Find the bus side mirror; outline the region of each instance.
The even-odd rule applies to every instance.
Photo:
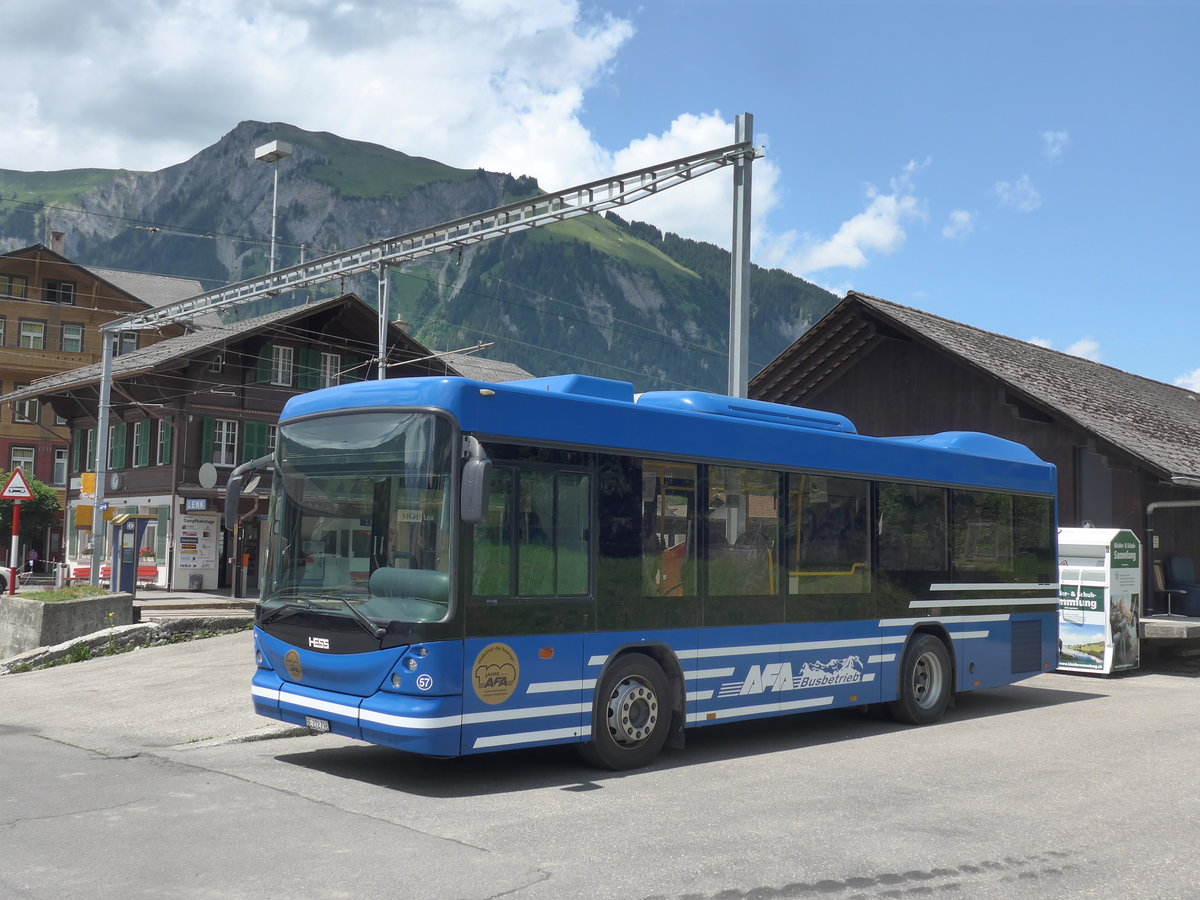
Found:
[[[273,461],[273,456],[265,456],[237,466],[230,474],[227,480],[224,507],[224,526],[226,530],[233,530],[237,521],[239,503],[243,490],[243,485],[247,475],[255,471],[270,467]]]
[[[460,494],[460,515],[464,524],[473,525],[483,522],[486,514],[486,505],[491,467],[491,462],[476,439],[470,437],[465,440],[468,458],[464,461]]]

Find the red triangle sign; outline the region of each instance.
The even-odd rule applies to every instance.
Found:
[[[18,468],[13,471],[0,494],[1,499],[22,500],[32,499],[33,494],[24,477],[22,470]]]

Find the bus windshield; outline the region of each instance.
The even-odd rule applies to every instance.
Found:
[[[264,617],[275,618],[292,611],[312,610],[356,619],[369,630],[385,628],[390,621],[411,623],[441,621],[449,614],[451,429],[447,420],[428,413],[373,411],[339,414],[280,426],[271,511],[268,574],[260,601]]]

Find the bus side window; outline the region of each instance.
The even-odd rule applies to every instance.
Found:
[[[945,489],[918,485],[881,482],[879,486],[878,527],[879,566],[881,570],[894,573],[911,572],[944,572],[947,568],[947,502]]]
[[[509,596],[512,591],[512,511],[513,469],[494,465],[490,478],[484,520],[474,527],[474,555],[472,589],[474,595],[490,597]]]
[[[869,482],[861,480],[815,475],[791,475],[789,479],[789,594],[859,593],[869,590]]]
[[[642,485],[642,595],[649,597],[681,597],[695,595],[694,534],[694,517],[696,486],[696,468],[694,464],[668,462],[659,460],[645,460],[643,464]]]

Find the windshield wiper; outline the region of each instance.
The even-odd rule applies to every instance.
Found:
[[[301,602],[287,601],[265,613],[260,619],[258,623],[260,626],[264,625],[277,618],[281,617],[284,613],[295,614],[296,612],[310,610],[313,608],[313,604],[307,600],[301,600]]]
[[[321,595],[318,599],[326,601],[332,600],[342,602],[350,612],[357,623],[376,639],[380,639],[386,634],[387,628],[378,625],[356,608],[348,598],[337,595]]]

